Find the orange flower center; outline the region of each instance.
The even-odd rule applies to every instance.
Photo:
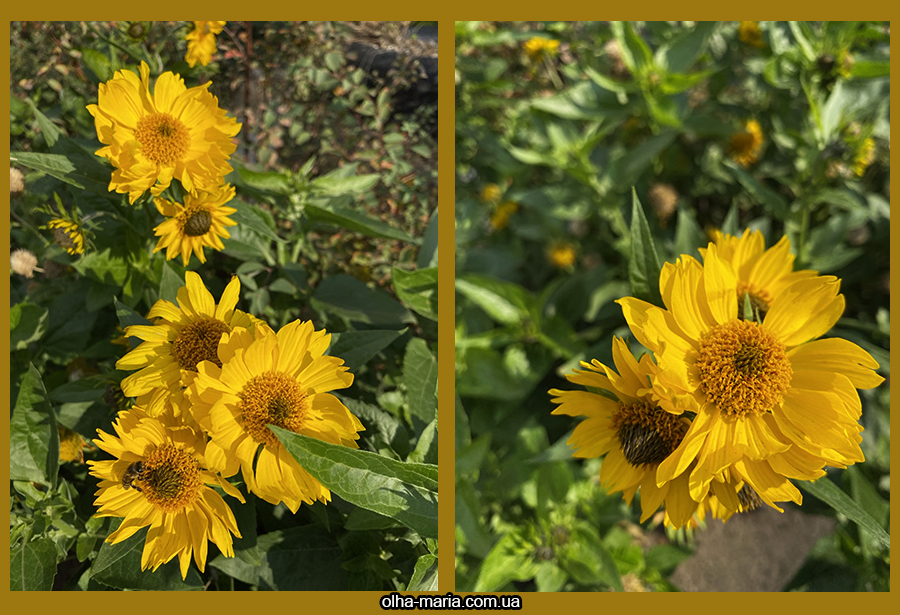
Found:
[[[143,155],[159,165],[171,166],[184,157],[190,147],[190,135],[188,130],[182,122],[167,113],[155,113],[150,115],[146,115],[139,119],[135,133],[135,137],[141,145]]]
[[[222,334],[230,332],[231,328],[223,322],[217,319],[206,317],[201,318],[183,327],[172,344],[172,353],[182,369],[197,372],[197,366],[201,361],[208,360],[220,367],[223,366],[217,355],[218,345]]]
[[[682,440],[689,426],[685,420],[660,408],[643,402],[633,404],[621,405],[612,418],[612,428],[615,429],[625,458],[631,465],[636,467],[647,464],[659,464],[675,450]]]
[[[166,512],[176,512],[195,501],[203,484],[199,463],[193,456],[171,444],[167,444],[150,452],[144,460],[140,475],[142,493],[151,504]]]
[[[268,371],[249,380],[239,394],[241,415],[245,430],[255,441],[273,446],[278,444],[278,439],[266,425],[272,424],[290,431],[298,432],[303,428],[308,412],[308,398],[300,383],[290,375],[280,372]]]
[[[701,386],[708,398],[728,415],[741,417],[749,413],[764,414],[782,401],[784,394],[789,387],[792,375],[791,365],[785,353],[785,347],[766,329],[753,321],[735,320],[713,328],[700,342],[699,358],[696,364],[700,375]]]

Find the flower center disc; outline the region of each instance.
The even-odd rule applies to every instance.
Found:
[[[748,484],[744,484],[742,488],[738,491],[737,496],[744,512],[758,508],[763,502],[757,492]]]
[[[701,387],[707,395],[726,415],[743,416],[749,413],[764,414],[781,402],[791,380],[792,369],[785,353],[785,347],[767,330],[755,322],[735,320],[712,329],[700,342],[699,358],[696,364],[700,374]]]
[[[642,403],[621,406],[612,419],[612,428],[617,430],[617,435],[625,458],[631,465],[636,467],[646,464],[659,464],[664,460],[676,449],[686,433],[687,426],[681,418],[662,409]]]
[[[212,221],[212,216],[210,212],[206,210],[199,210],[189,213],[184,222],[183,228],[183,232],[186,236],[195,237],[204,235],[209,231]]]
[[[139,119],[135,133],[135,137],[141,145],[142,152],[147,158],[160,165],[170,166],[184,157],[190,147],[190,135],[188,130],[182,122],[167,113],[156,113],[151,115],[147,115]]]
[[[221,321],[213,318],[204,317],[183,327],[172,344],[172,352],[182,369],[196,372],[198,363],[207,359],[220,367],[223,366],[217,355],[217,349],[222,333],[226,333],[231,331],[230,327]]]
[[[308,409],[307,396],[300,384],[295,379],[284,373],[269,371],[250,379],[239,394],[242,417],[245,430],[255,441],[275,446],[278,442],[277,436],[265,425],[272,424],[290,431],[299,432],[304,424]]]
[[[199,463],[188,453],[170,444],[155,449],[144,459],[141,480],[143,494],[151,504],[167,512],[177,512],[195,500],[203,484]]]

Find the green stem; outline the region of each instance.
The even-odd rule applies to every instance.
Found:
[[[801,213],[801,224],[798,249],[799,263],[805,266],[808,262],[807,254],[808,250],[807,240],[809,227],[809,207],[807,203],[803,201]]]

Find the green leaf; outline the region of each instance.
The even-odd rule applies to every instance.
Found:
[[[406,328],[398,331],[384,330],[350,331],[332,334],[331,345],[328,354],[344,359],[345,364],[350,372],[355,372],[381,351],[406,332]]]
[[[851,70],[851,78],[864,78],[887,77],[890,73],[890,65],[888,60],[856,60]]]
[[[426,341],[420,338],[413,338],[407,346],[403,367],[403,377],[407,388],[410,412],[416,433],[420,434],[425,425],[432,421],[436,417],[437,399],[436,395],[437,381],[437,362]]]
[[[315,524],[265,533],[258,539],[261,564],[254,565],[238,558],[227,558],[220,555],[209,564],[242,582],[264,589],[287,591],[332,590],[347,590],[347,574],[342,567],[342,550],[335,538],[324,531],[321,525]]]
[[[15,407],[10,420],[10,480],[19,480],[35,482],[52,487],[56,485],[58,469],[59,441],[56,416],[53,408],[47,400],[47,394],[40,374],[33,364],[29,364],[28,370],[23,377]]]
[[[455,395],[455,450],[456,454],[472,441],[468,417],[457,392]]]
[[[725,161],[724,163],[750,195],[756,200],[773,216],[781,220],[786,220],[790,212],[789,204],[785,198],[773,190],[768,188],[757,182],[755,178],[731,161]]]
[[[614,21],[610,23],[614,35],[619,43],[621,56],[629,70],[635,74],[640,72],[646,67],[653,63],[653,58],[652,53],[648,45],[641,37],[637,35],[630,22]]]
[[[371,217],[364,212],[337,205],[330,201],[323,200],[316,203],[307,203],[304,210],[307,215],[312,220],[336,225],[349,230],[358,232],[371,237],[399,240],[409,243],[417,244],[421,242],[407,233],[375,218]]]
[[[802,489],[830,506],[856,523],[864,530],[868,532],[876,542],[888,549],[890,548],[890,537],[872,516],[853,500],[833,482],[826,477],[813,481],[797,481],[797,485]]]
[[[741,235],[738,224],[738,212],[737,203],[733,202],[720,229],[722,233],[740,237]]]
[[[678,211],[677,224],[674,245],[675,248],[674,257],[677,258],[684,254],[695,256],[699,247],[704,247],[707,243],[707,237],[697,222],[695,216],[693,215],[684,208],[679,206]]]
[[[84,189],[85,186],[69,176],[76,168],[69,159],[65,156],[57,154],[47,154],[27,152],[10,152],[10,161],[34,170],[40,171],[78,188]]]
[[[350,320],[377,326],[398,327],[416,322],[414,316],[383,290],[370,288],[364,283],[344,273],[327,277],[318,285],[312,299],[323,309]]]
[[[367,452],[332,444],[284,430],[275,426],[270,426],[289,452],[302,467],[325,486],[343,499],[363,508],[394,518],[424,537],[437,538],[437,465],[405,463]]]
[[[642,207],[635,190],[632,189],[633,201],[631,231],[631,257],[629,265],[629,278],[632,294],[636,297],[661,307],[663,305],[659,288],[659,277],[661,266],[653,237]]]
[[[80,49],[85,64],[95,75],[99,82],[105,82],[110,80],[113,76],[114,71],[110,64],[109,58],[98,50],[88,47],[84,47]]]
[[[342,403],[363,422],[367,429],[362,436],[379,448],[383,445],[391,449],[402,459],[410,453],[409,434],[403,422],[393,415],[378,407],[339,394],[335,394]]]
[[[148,528],[142,528],[129,538],[116,544],[104,543],[91,567],[91,579],[113,588],[139,590],[203,590],[203,583],[192,562],[185,581],[182,580],[177,556],[173,561],[159,567],[155,572],[149,570],[141,571],[141,557]]]
[[[275,229],[275,223],[271,214],[256,206],[248,204],[238,199],[233,199],[227,203],[227,206],[235,208],[236,212],[230,216],[235,222],[248,228],[261,237],[267,239],[278,242],[286,242],[283,238],[279,237]]]
[[[419,270],[438,266],[438,211],[435,210],[430,219],[425,231],[417,257],[416,266]]]
[[[41,130],[44,139],[48,147],[52,147],[63,133],[54,123],[41,112],[30,98],[27,98],[26,101],[31,107],[37,123]]]
[[[685,73],[690,69],[706,48],[707,43],[717,24],[712,21],[698,21],[693,28],[678,36],[670,46],[665,50],[666,68],[671,73]]]
[[[186,285],[186,283],[182,275],[177,272],[171,263],[167,262],[163,264],[160,285],[159,298],[172,302],[177,304],[177,294],[178,290]]]
[[[392,279],[395,291],[398,297],[406,307],[431,320],[437,320],[438,302],[438,267],[417,270],[410,272],[396,267],[392,268]]]
[[[598,536],[594,529],[579,525],[574,530],[565,546],[561,549],[560,558],[563,562],[563,568],[567,570],[572,577],[580,583],[587,585],[602,583],[613,588],[617,591],[624,591],[621,579],[614,560]]]
[[[676,130],[667,127],[658,134],[651,137],[633,148],[615,164],[613,172],[616,183],[623,185],[631,185],[637,182],[641,175],[658,155],[669,146],[678,134]]]
[[[237,169],[238,176],[243,184],[248,187],[282,196],[291,195],[294,191],[289,178],[282,173],[276,172],[260,172],[251,170],[245,167],[238,166]]]
[[[140,315],[129,307],[118,301],[118,299],[114,299],[114,304],[120,325],[123,329],[132,325],[145,325],[152,326],[152,323],[148,320]]]
[[[513,326],[520,325],[528,316],[526,291],[518,285],[493,279],[486,276],[467,274],[455,280],[455,288],[458,293],[479,307],[490,317],[498,323]]]
[[[311,183],[311,187],[318,192],[332,196],[348,194],[357,194],[371,191],[379,181],[381,175],[375,174],[355,175],[355,165],[353,165],[353,174],[349,175],[346,171],[347,167],[338,169],[326,175],[319,177]]]
[[[882,528],[886,528],[889,519],[890,507],[889,502],[885,501],[875,488],[865,477],[859,467],[851,466],[846,469],[850,479],[851,493],[854,501],[858,503]],[[860,542],[864,555],[868,558],[880,551],[877,540],[867,530],[862,530]]]
[[[29,302],[23,302],[12,307],[10,311],[10,349],[15,350],[27,349],[30,344],[39,340],[46,332],[48,323],[49,311],[45,308]]]
[[[434,592],[438,591],[438,574],[437,557],[430,554],[426,554],[419,557],[416,563],[413,574],[406,591],[427,591]]]
[[[490,445],[492,440],[491,433],[487,432],[456,451],[455,462],[455,475],[457,481],[468,479],[474,479],[475,474],[481,467],[483,462],[490,450]]]
[[[47,537],[41,537],[34,540],[13,546],[10,552],[10,591],[48,591],[52,589],[57,570],[58,558],[58,552],[54,540]]]
[[[525,581],[530,579],[537,573],[537,567],[529,550],[521,545],[515,534],[507,533],[493,547],[483,560],[473,592],[484,592],[501,590],[512,581]]]

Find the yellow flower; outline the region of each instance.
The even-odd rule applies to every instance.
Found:
[[[99,507],[98,516],[124,517],[120,527],[106,538],[106,542],[114,544],[125,540],[144,527],[149,526],[143,550],[141,568],[155,570],[178,555],[182,577],[186,577],[192,554],[200,572],[204,571],[209,540],[213,542],[226,557],[234,557],[231,534],[241,536],[231,509],[210,485],[218,486],[227,494],[244,503],[241,493],[207,464],[205,453],[208,438],[196,424],[169,417],[153,418],[137,407],[119,413],[113,425],[116,435],[111,435],[99,430],[95,445],[114,456],[115,460],[89,461],[91,475],[101,479],[94,504]]]
[[[226,216],[236,213],[236,209],[223,205],[235,196],[235,188],[230,185],[225,185],[212,192],[200,192],[196,197],[189,194],[185,196],[183,204],[156,197],[155,202],[157,209],[167,219],[153,230],[160,239],[153,253],[166,248],[166,260],[170,260],[181,254],[184,266],[188,265],[192,253],[196,253],[201,263],[205,263],[204,245],[219,251],[225,249],[219,237],[229,238],[230,234],[224,227],[238,224]]]
[[[675,265],[666,262],[660,274],[660,288],[667,310],[630,297],[619,300],[627,322],[638,341],[655,353],[660,370],[653,382],[668,391],[678,411],[690,410],[696,414],[679,448],[658,466],[658,485],[679,476],[691,467],[689,483],[691,498],[700,503],[719,481],[744,482],[753,488],[763,502],[779,510],[774,501],[802,501],[799,491],[787,479],[812,480],[824,475],[823,466],[845,467],[862,460],[859,388],[873,388],[884,380],[871,370],[879,366],[861,347],[842,339],[817,339],[831,328],[844,311],[844,297],[838,294],[840,280],[830,276],[799,279],[774,297],[761,323],[739,318],[738,277],[729,261],[719,257],[717,245],[709,244],[702,264],[684,254]],[[738,508],[737,496],[726,502],[727,491],[714,493],[731,511]]]
[[[760,124],[755,120],[750,120],[744,124],[744,131],[733,134],[730,141],[730,149],[732,157],[736,162],[746,168],[757,162],[762,146],[764,140],[762,130]]]
[[[738,33],[739,39],[744,43],[759,48],[763,47],[762,32],[757,22],[753,21],[740,21],[738,28]]]
[[[188,47],[185,60],[192,69],[198,61],[203,67],[209,64],[216,49],[216,35],[221,33],[226,22],[224,21],[194,21],[194,30],[187,34]]]
[[[744,296],[749,295],[751,306],[761,321],[765,316],[770,306],[777,296],[796,281],[817,276],[816,272],[810,270],[792,271],[795,258],[792,253],[789,239],[784,235],[775,246],[766,250],[764,235],[759,231],[751,231],[747,229],[740,238],[724,234],[715,228],[712,232],[712,241],[716,244],[718,258],[729,263],[737,276],[737,289],[738,313],[742,315],[744,306]],[[699,248],[700,253],[705,257],[707,248]]]
[[[501,187],[494,183],[487,183],[481,191],[480,199],[481,197],[482,202],[489,203],[498,203],[502,195]]]
[[[61,425],[58,425],[59,440],[60,444],[59,455],[60,462],[76,462],[83,463],[83,450],[85,446],[85,442],[81,435],[76,432]]]
[[[873,137],[867,137],[862,142],[853,162],[853,169],[856,175],[860,177],[864,175],[865,171],[875,160],[875,143]]]
[[[580,363],[584,368],[566,376],[569,381],[593,389],[600,389],[611,393],[616,399],[591,391],[572,391],[550,390],[553,403],[559,404],[552,414],[588,417],[576,427],[568,441],[576,457],[591,458],[605,455],[600,474],[601,484],[608,487],[608,493],[621,491],[629,505],[637,489],[641,490],[642,522],[651,517],[663,502],[671,525],[679,528],[688,521],[697,509],[697,502],[692,499],[688,490],[689,471],[657,486],[657,468],[680,444],[690,425],[687,419],[666,410],[662,405],[673,406],[667,393],[659,387],[648,387],[648,379],[659,371],[648,353],[637,362],[622,339],[616,337],[613,341],[613,358],[619,374],[596,360]],[[731,487],[720,485],[723,490]]]
[[[543,38],[545,37],[533,37],[523,44],[524,49],[531,61],[535,61],[544,55],[551,56],[557,54],[560,43],[558,40]]]
[[[519,207],[518,203],[507,201],[497,206],[497,207],[491,215],[490,222],[494,230],[501,230],[507,226],[511,216],[518,211]]]
[[[74,221],[59,218],[55,218],[48,221],[47,228],[52,229],[55,243],[66,250],[70,255],[81,255],[84,251],[84,234],[81,225]]]
[[[258,319],[235,308],[240,295],[240,283],[236,275],[226,287],[218,305],[196,272],[186,272],[186,285],[177,292],[178,306],[166,300],[158,300],[147,315],[154,325],[132,325],[125,329],[125,334],[145,341],[117,361],[116,368],[122,370],[140,370],[122,380],[121,386],[124,396],[137,398],[137,404],[152,416],[159,416],[169,408],[174,415],[180,415],[186,406],[183,390],[192,382],[201,361],[210,361],[221,364],[217,350],[222,333],[231,333],[235,328],[248,328],[255,323],[264,324]]]
[[[112,80],[99,85],[99,103],[86,106],[95,120],[98,139],[106,146],[96,151],[97,155],[107,158],[114,168],[108,190],[128,194],[131,204],[148,189],[157,197],[176,179],[191,193],[201,190],[213,191],[220,186],[225,175],[233,170],[227,160],[237,147],[232,140],[242,126],[218,107],[218,99],[207,91],[210,83],[188,89],[179,75],[167,71],[158,77],[152,95],[149,86],[149,66],[143,61],[140,67],[140,77],[128,70],[117,71]]]
[[[571,243],[559,241],[550,246],[547,252],[547,258],[556,268],[565,269],[570,267],[575,263],[576,257],[576,252],[574,247]]]
[[[240,470],[249,489],[263,499],[274,504],[283,502],[295,513],[302,502],[329,501],[331,492],[299,465],[267,426],[273,424],[293,432],[336,444],[357,448],[358,432],[364,429],[359,420],[329,391],[350,387],[354,376],[347,372],[342,359],[325,355],[331,336],[322,331],[315,331],[312,323],[297,320],[285,326],[277,333],[260,329],[256,340],[246,329],[237,329],[219,345],[220,365],[206,361],[199,363],[199,373],[188,391],[194,415],[211,437],[207,455],[226,467],[224,475],[231,476]]]

